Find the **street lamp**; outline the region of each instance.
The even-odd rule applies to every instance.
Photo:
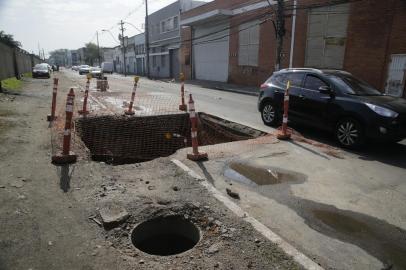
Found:
[[[121,42],[117,41],[113,35],[110,30],[104,29],[100,30],[103,32],[108,32],[116,43],[120,43]]]
[[[138,31],[141,33],[144,32],[137,27],[131,23],[124,21],[122,22],[132,26],[133,27]]]

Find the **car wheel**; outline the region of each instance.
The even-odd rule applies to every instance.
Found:
[[[342,146],[348,148],[356,148],[360,146],[364,143],[363,129],[361,124],[356,120],[352,118],[346,118],[339,121],[336,127],[335,134],[336,138],[340,144]]]
[[[272,126],[276,126],[278,122],[278,119],[276,109],[273,103],[269,102],[264,103],[261,110],[261,116],[263,121],[265,125]]]

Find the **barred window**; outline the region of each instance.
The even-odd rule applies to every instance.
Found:
[[[259,42],[259,32],[260,28],[258,20],[239,25],[239,43],[238,62],[240,66],[258,66]]]

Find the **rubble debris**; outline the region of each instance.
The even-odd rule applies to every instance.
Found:
[[[18,179],[14,179],[12,180],[11,180],[9,184],[10,184],[11,188],[12,187],[20,188],[23,187],[24,183],[22,180]]]
[[[124,207],[121,206],[113,203],[112,203],[102,207],[99,211],[100,215],[102,219],[103,225],[104,227],[108,227],[116,225],[121,223],[125,221],[129,216],[129,214]]]
[[[221,248],[221,243],[214,243],[216,244],[212,244],[207,250],[208,255],[209,254],[213,254],[219,252],[220,246]]]
[[[228,188],[226,188],[226,191],[229,196],[235,199],[238,199],[239,201],[240,197],[239,194],[235,192],[234,192]]]
[[[102,226],[102,223],[95,217],[97,216],[90,216],[89,219],[93,221],[100,226]]]
[[[155,190],[157,188],[154,186],[148,186],[148,190]]]

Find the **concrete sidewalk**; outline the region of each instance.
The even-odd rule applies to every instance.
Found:
[[[199,86],[203,88],[219,90],[230,92],[255,96],[259,96],[259,87],[246,86],[231,84],[220,82],[210,81],[194,80],[193,80],[185,82],[188,84]]]
[[[406,190],[403,168],[377,162],[372,162],[359,156],[338,151],[320,144],[316,146],[296,140],[289,142],[280,142],[258,138],[248,141],[201,147],[201,151],[208,152],[209,162],[195,163],[185,159],[187,149],[180,150],[175,156],[208,181],[219,191],[228,196],[227,188],[239,194],[240,200],[234,200],[242,209],[279,235],[285,240],[326,269],[387,269],[391,265],[395,269],[405,269],[406,262],[402,254],[406,254],[406,217],[403,210],[405,206]]]

